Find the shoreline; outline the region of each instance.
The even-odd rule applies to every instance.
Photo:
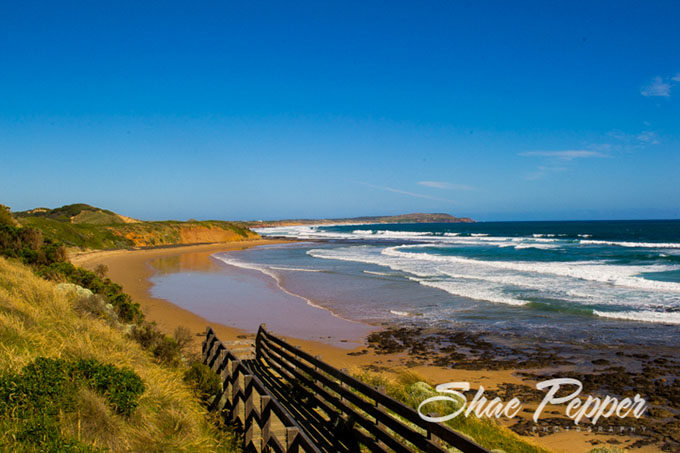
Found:
[[[151,293],[152,284],[150,279],[159,272],[148,264],[149,260],[165,257],[190,253],[204,254],[207,260],[211,254],[222,251],[239,250],[259,245],[292,242],[291,241],[259,239],[229,243],[194,244],[140,249],[108,250],[81,253],[73,256],[70,261],[74,264],[91,270],[98,264],[105,264],[109,269],[107,275],[111,280],[121,285],[126,293],[130,294],[135,302],[139,303],[147,319],[156,323],[163,332],[171,335],[176,327],[183,326],[187,327],[195,333],[205,332],[206,326],[210,325],[218,335],[224,336],[224,341],[233,341],[248,333],[241,329],[217,324],[164,299],[153,297]],[[198,261],[188,266],[205,269],[207,263]],[[200,349],[200,341],[193,341],[194,352]]]
[[[260,267],[247,265],[241,262],[237,262],[218,256],[222,252],[217,252],[211,255],[211,258],[219,262],[220,269],[225,270],[224,266],[230,267],[236,270],[228,273],[253,273],[257,274],[256,280],[260,280],[273,281],[276,287],[276,291],[287,295],[294,299],[303,301],[308,306],[315,310],[309,310],[315,312],[318,310],[327,313],[338,320],[337,324],[343,324],[347,327],[343,342],[346,343],[363,344],[367,335],[373,331],[379,330],[380,326],[363,321],[346,318],[329,308],[316,303],[312,299],[290,291],[283,286],[280,277]],[[336,343],[335,346],[344,346]],[[322,341],[322,343],[330,343],[327,341]],[[353,325],[357,329],[352,329]],[[350,333],[350,329],[355,331]]]
[[[293,243],[298,241],[287,239],[258,239],[238,242],[204,244],[129,250],[107,250],[82,253],[71,257],[72,264],[92,270],[97,264],[106,264],[109,269],[107,275],[111,280],[121,285],[126,293],[130,294],[135,302],[139,303],[148,321],[155,322],[164,333],[171,335],[175,328],[182,326],[189,328],[197,336],[192,345],[193,352],[200,352],[200,336],[204,335],[207,326],[211,327],[222,341],[237,341],[247,338],[254,338],[255,334],[240,328],[229,326],[211,321],[165,299],[155,297],[150,293],[153,283],[149,280],[160,271],[149,264],[151,260],[176,256],[184,259],[179,266],[184,270],[205,271],[216,266],[210,256],[218,252],[241,250],[262,245]],[[338,368],[348,368],[367,365],[370,361],[364,360],[362,356],[347,356],[348,352],[360,350],[363,346],[358,346],[350,350],[325,343],[297,338],[293,336],[279,335],[292,343],[321,356]],[[309,305],[309,308],[326,312],[335,317],[330,311]],[[365,323],[359,323],[366,326],[375,327]],[[365,338],[357,339],[363,342]]]
[[[74,264],[91,269],[98,264],[106,264],[109,268],[108,276],[117,283],[140,304],[148,320],[157,323],[161,330],[170,335],[179,326],[186,326],[195,334],[192,349],[195,353],[200,350],[200,342],[207,326],[211,326],[222,341],[254,340],[254,334],[243,329],[214,322],[164,299],[152,296],[151,291],[153,284],[150,279],[162,271],[149,264],[153,259],[174,258],[177,262],[177,268],[169,272],[214,270],[216,265],[210,256],[218,252],[240,250],[257,246],[298,242],[294,240],[270,239],[261,239],[228,243],[190,245],[134,250],[97,251],[78,255],[71,258]],[[284,335],[271,331],[339,369],[365,370],[397,376],[401,372],[408,371],[416,373],[432,384],[455,381],[469,381],[474,388],[481,386],[490,391],[503,388],[526,389],[527,384],[526,376],[517,375],[519,371],[525,371],[516,366],[496,368],[454,369],[447,366],[436,366],[407,351],[378,351],[375,344],[366,346],[367,340],[363,339],[364,344],[348,350],[331,344]],[[578,432],[571,430],[545,436],[527,435],[521,436],[530,442],[557,452],[587,451],[613,439],[613,443],[629,444],[640,438],[617,435],[608,438],[601,434]],[[633,451],[660,451],[650,445]],[[380,331],[389,330],[390,327],[381,326]],[[229,272],[226,268],[220,267],[222,271]],[[268,278],[264,273],[261,278]]]

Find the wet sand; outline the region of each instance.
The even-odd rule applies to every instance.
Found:
[[[303,298],[281,288],[275,278],[253,269],[238,268],[213,259],[214,267],[207,271],[197,272],[193,271],[167,270],[173,263],[173,258],[158,258],[149,262],[152,267],[165,270],[156,274],[150,281],[154,284],[150,293],[156,298],[167,300],[215,323],[237,328],[250,333],[255,333],[261,323],[265,323],[270,331],[286,336],[294,336],[301,339],[319,341],[346,349],[353,349],[363,344],[363,339],[377,328],[366,324],[341,318]]]
[[[466,370],[428,364],[428,361],[414,361],[412,355],[407,352],[377,353],[375,348],[351,342],[362,342],[363,337],[376,327],[342,320],[325,311],[308,305],[303,301],[296,301],[295,315],[286,310],[270,311],[272,304],[266,298],[279,288],[265,276],[244,275],[242,270],[225,266],[219,268],[211,255],[219,252],[243,249],[260,245],[290,242],[275,240],[257,240],[239,242],[138,250],[125,250],[94,252],[71,257],[74,264],[91,269],[100,263],[109,266],[108,276],[123,287],[141,306],[148,320],[156,322],[163,331],[170,334],[179,326],[187,327],[196,334],[192,350],[200,352],[200,342],[207,326],[212,326],[222,341],[241,341],[254,338],[254,326],[259,325],[258,312],[272,315],[269,330],[336,367],[351,370],[369,370],[384,373],[415,372],[432,384],[456,381],[469,381],[474,389],[480,386],[490,390],[508,386],[528,386],[526,382],[512,369],[488,369]],[[174,273],[195,271],[204,273],[229,272],[236,286],[241,286],[243,293],[232,300],[232,308],[256,294],[259,302],[247,310],[250,325],[244,326],[230,322],[228,309],[222,311],[223,316],[209,316],[215,313],[215,305],[200,307],[200,298],[190,297],[182,302],[183,308],[153,293],[153,280]],[[634,442],[635,438],[618,435],[611,436],[584,432],[562,432],[545,436],[527,435],[527,440],[555,452],[587,452],[595,447],[609,444],[624,447]],[[295,334],[300,325],[298,317],[301,313],[319,326],[333,326],[333,335],[325,341],[309,340],[319,332],[299,330],[305,335]],[[648,446],[632,451],[647,452],[660,451],[657,447]],[[257,290],[246,288],[255,282],[251,278],[259,278]],[[166,298],[179,300],[178,295],[167,294]],[[188,284],[183,287],[183,291],[192,291]],[[292,300],[278,301],[293,304]],[[346,346],[356,346],[349,351]],[[182,288],[181,280],[176,288]]]

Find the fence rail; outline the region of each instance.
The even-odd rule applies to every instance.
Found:
[[[220,375],[224,385],[224,392],[214,403],[216,409],[228,408],[233,419],[239,421],[245,433],[246,448],[252,450],[299,451],[350,452],[365,450],[380,452],[448,452],[453,447],[465,453],[480,453],[489,451],[463,435],[443,425],[427,422],[420,417],[415,410],[397,401],[378,390],[329,365],[273,335],[261,326],[255,339],[255,358],[240,362],[218,339],[209,327],[203,349],[204,362]],[[293,439],[283,436],[284,431],[272,429],[273,414],[286,428],[285,434],[291,433]]]
[[[316,452],[320,451],[276,399],[272,397],[260,380],[236,357],[228,350],[216,336],[212,329],[208,328],[202,350],[204,363],[220,376],[223,384],[223,392],[213,401],[211,409],[228,411],[232,421],[239,423],[244,434],[244,446],[247,451],[304,452]]]

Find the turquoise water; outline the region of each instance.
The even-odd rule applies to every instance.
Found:
[[[229,265],[251,267],[269,275],[287,289],[348,318],[373,322],[396,321],[427,325],[463,325],[467,328],[508,334],[583,341],[633,341],[675,344],[680,332],[680,221],[631,221],[627,222],[487,222],[471,224],[429,224],[310,226],[273,228],[259,231],[265,235],[315,240],[311,242],[225,253],[216,256]]]

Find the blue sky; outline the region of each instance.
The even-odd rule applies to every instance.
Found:
[[[680,2],[612,2],[367,2],[0,2],[0,201],[16,210],[85,202],[143,219],[177,218],[258,219],[347,216],[412,212],[446,212],[482,220],[680,218]]]

